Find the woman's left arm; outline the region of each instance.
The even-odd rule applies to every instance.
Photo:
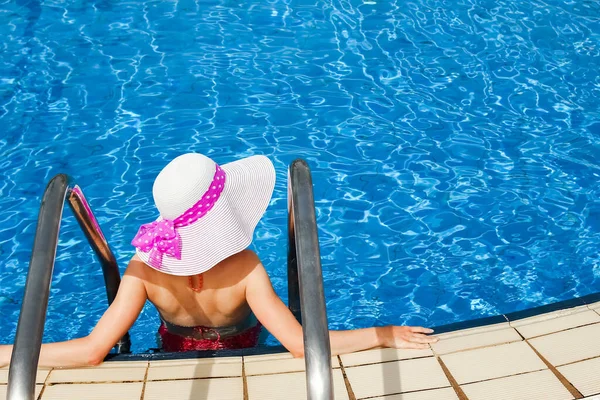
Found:
[[[104,314],[91,333],[85,337],[63,342],[50,343],[42,345],[38,365],[40,367],[71,367],[99,365],[118,341],[131,327],[139,315],[144,306],[147,296],[144,283],[141,277],[144,267],[141,262],[133,260],[129,265],[122,279],[116,298]],[[0,345],[0,367],[8,365],[10,361],[13,345]]]
[[[254,260],[249,260],[250,265],[256,265],[247,277],[246,298],[252,310],[258,319],[270,333],[274,335],[295,357],[304,357],[303,331],[301,326],[286,306],[274,291],[267,273],[257,257],[253,254]],[[332,355],[344,354],[382,346],[387,347],[413,349],[428,349],[430,344],[437,342],[438,338],[425,335],[433,332],[432,330],[420,327],[396,326],[388,326],[339,331],[329,331],[331,352]]]

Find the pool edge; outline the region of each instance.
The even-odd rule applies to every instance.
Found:
[[[557,302],[510,313],[464,321],[432,327],[436,334],[452,332],[466,329],[482,327],[507,322],[512,322],[526,318],[581,306],[589,305],[600,301],[600,292],[595,293],[572,299]],[[284,353],[288,351],[282,346],[262,346],[244,349],[176,352],[169,352],[114,354],[110,354],[103,360],[107,362],[114,361],[146,361],[192,359],[205,358],[237,357],[259,355]]]

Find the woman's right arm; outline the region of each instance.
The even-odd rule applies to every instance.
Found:
[[[247,278],[246,295],[247,301],[257,318],[264,326],[272,334],[296,357],[304,357],[303,335],[301,326],[290,311],[273,290],[270,280],[264,268],[256,255],[253,254],[255,266]],[[423,349],[428,348],[430,343],[435,343],[439,339],[425,335],[434,332],[430,329],[404,326],[389,326],[340,331],[330,331],[330,343],[332,355],[342,354],[380,347]]]
[[[132,260],[129,265],[122,279],[116,298],[107,310],[91,333],[87,337],[62,342],[42,344],[38,366],[43,367],[72,367],[97,365],[101,363],[105,357],[118,341],[131,327],[140,313],[147,298],[145,287],[142,277],[144,267],[140,261]],[[8,365],[10,361],[13,345],[0,345],[0,367]]]

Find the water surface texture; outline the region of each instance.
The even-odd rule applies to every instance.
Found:
[[[312,167],[330,327],[336,329],[388,324],[440,325],[529,308],[600,291],[600,4],[596,1],[373,0],[29,1],[1,1],[0,13],[0,343],[10,343],[14,338],[41,197],[46,184],[56,173],[69,173],[81,185],[123,269],[134,251],[129,244],[140,224],[156,218],[150,191],[154,177],[171,158],[188,151],[204,152],[221,164],[251,154],[265,154],[273,160],[279,177],[272,203],[257,230],[253,246],[265,263],[277,292],[286,299],[286,176],[289,163],[300,156]],[[88,334],[107,306],[101,270],[68,208],[63,220],[44,340],[63,340]],[[156,346],[157,313],[148,305],[132,330],[133,349],[139,353]]]

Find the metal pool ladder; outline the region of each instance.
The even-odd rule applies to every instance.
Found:
[[[120,276],[115,258],[80,188],[72,184],[68,176],[60,173],[50,181],[43,196],[20,316],[9,371],[7,400],[33,400],[36,374],[58,240],[58,236],[65,200],[66,198],[88,240],[99,259],[102,266],[109,305],[114,300],[120,281]],[[333,400],[333,387],[330,344],[323,286],[311,174],[306,161],[298,159],[290,165],[288,181],[288,282],[289,308],[303,325],[304,349],[306,368],[307,400]],[[129,352],[130,344],[128,333],[117,344],[117,352]]]
[[[301,323],[303,328],[307,391],[307,400],[334,400],[330,343],[326,311],[314,202],[312,179],[309,167],[304,160],[299,159],[291,162],[288,179],[288,288],[289,308]]]
[[[109,306],[115,298],[120,282],[120,275],[116,260],[80,188],[74,184],[67,175],[59,174],[50,181],[43,195],[25,289],[9,370],[7,400],[33,400],[34,396],[36,375],[52,277],[58,241],[58,237],[65,199],[67,200],[90,245],[98,257],[102,267]],[[130,352],[130,334],[126,333],[116,346],[118,352]]]

